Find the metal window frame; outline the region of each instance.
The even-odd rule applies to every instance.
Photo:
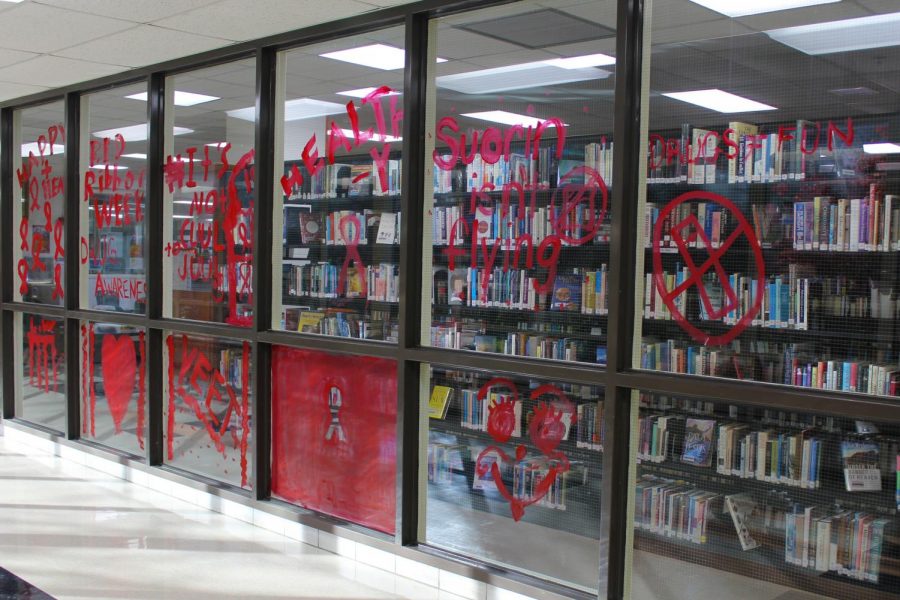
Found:
[[[610,246],[610,313],[619,317],[608,321],[608,365],[604,367],[420,346],[423,198],[426,72],[429,20],[440,16],[510,3],[516,0],[425,0],[251,41],[13,100],[0,103],[0,358],[2,365],[2,417],[15,420],[15,313],[27,312],[65,320],[67,432],[61,437],[27,422],[43,435],[102,456],[117,452],[79,439],[79,361],[79,329],[82,319],[139,326],[145,328],[149,373],[163,373],[163,334],[168,331],[250,341],[256,364],[253,380],[253,489],[252,493],[163,465],[163,378],[148,376],[148,440],[146,460],[129,463],[172,479],[188,477],[195,487],[262,510],[387,549],[396,554],[520,592],[590,598],[590,594],[429,546],[419,539],[419,498],[420,416],[419,380],[421,364],[430,364],[598,385],[605,390],[608,449],[604,452],[601,509],[601,563],[598,567],[598,586],[605,598],[622,599],[627,592],[630,523],[628,516],[632,390],[707,397],[712,400],[900,422],[899,404],[887,398],[638,370],[632,366],[637,215],[636,203],[640,182],[641,77],[646,0],[617,0],[617,12],[614,177],[611,204],[613,219]],[[146,233],[147,289],[163,291],[163,170],[165,86],[169,75],[252,57],[256,64],[255,181],[257,196],[255,219],[254,327],[246,329],[162,317],[162,294],[149,294],[145,314],[122,314],[88,309],[78,306],[79,219],[67,218],[79,211],[79,112],[81,95],[145,81],[148,89],[147,117],[149,123]],[[399,340],[397,345],[271,330],[272,273],[263,267],[272,261],[274,104],[277,53],[292,48],[392,26],[405,26],[403,183],[400,269]],[[390,536],[271,499],[271,352],[276,345],[347,355],[363,355],[393,359],[398,371],[396,533]],[[14,111],[64,99],[69,146],[66,159],[65,304],[60,307],[14,301],[12,203],[15,153],[12,149]]]

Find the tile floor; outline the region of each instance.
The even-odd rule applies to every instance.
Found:
[[[0,420],[0,566],[60,600],[91,599],[190,599],[211,598],[251,600],[286,598],[359,599],[404,598],[430,600],[530,600],[523,596],[295,523],[170,482],[64,446],[54,451],[51,443],[8,426],[5,433]],[[633,600],[683,600],[689,598],[744,600],[817,600],[816,596],[744,577],[635,551],[632,590]],[[566,560],[594,572],[596,557],[580,561],[577,553]],[[559,553],[542,554],[551,563]],[[480,548],[477,555],[488,556],[490,548]]]
[[[189,599],[208,598],[253,600],[266,598],[415,599],[463,600],[458,596],[321,549],[88,468],[37,449],[0,437],[0,565],[59,600],[128,598],[133,599]]]

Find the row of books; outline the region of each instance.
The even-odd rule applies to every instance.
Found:
[[[600,175],[607,188],[611,188],[613,179],[613,154],[614,142],[608,141],[604,135],[599,143],[590,143],[584,146],[584,166]]]
[[[285,163],[285,173],[282,179],[282,190],[289,200],[312,200],[329,198],[397,195],[401,193],[402,161],[398,159],[388,159],[384,166],[385,175],[383,180],[375,161],[357,162],[353,164],[337,163],[324,165],[314,176],[310,176],[305,166],[300,163]]]
[[[285,306],[283,310],[282,321],[285,330],[361,339],[370,339],[396,342],[398,338],[398,324],[396,318],[389,311],[369,310],[364,314],[340,309],[313,310],[307,307]]]
[[[459,453],[462,451],[466,451],[466,447],[456,444],[450,444],[435,442],[429,442],[427,449],[427,477],[429,482],[439,484],[451,482],[455,465],[461,470],[462,466]]]
[[[669,183],[711,184],[720,183],[764,183],[803,179],[820,175],[843,177],[854,177],[858,172],[857,164],[862,154],[862,145],[850,146],[844,136],[852,140],[851,125],[847,124],[844,128],[798,120],[794,124],[777,126],[777,131],[762,132],[758,125],[735,121],[729,122],[727,129],[721,132],[683,124],[677,137],[667,139],[660,135],[651,135],[649,147],[647,180],[649,184]]]
[[[875,583],[879,580],[882,550],[885,544],[886,532],[892,521],[869,513],[794,504],[785,515],[785,563],[820,572],[833,572],[853,579]]]
[[[227,348],[220,351],[219,373],[224,377],[226,381],[234,390],[239,391],[243,389],[243,355],[244,353],[242,348]]]
[[[581,403],[577,405],[576,413],[577,417],[576,421],[577,425],[576,430],[576,446],[580,448],[599,451],[603,452],[604,438],[605,440],[604,431],[605,424],[604,417],[604,403],[601,401]]]
[[[684,202],[667,211],[660,224],[661,238],[658,245],[660,249],[679,249],[679,242],[688,248],[718,248],[726,240],[729,222],[729,215],[722,205],[711,202]],[[646,206],[643,227],[643,236],[645,247],[650,248],[660,216],[665,207],[648,203]]]
[[[670,479],[645,474],[636,482],[634,523],[636,528],[657,534],[684,540],[697,544],[707,544],[708,523],[713,517],[714,512],[713,503],[720,495],[696,487],[686,481]]]
[[[815,196],[812,201],[794,202],[793,207],[793,249],[806,250],[858,252],[894,251],[900,249],[900,204],[894,195],[881,195],[876,185],[871,184],[869,197],[853,199],[835,199],[824,196]]]
[[[511,153],[507,156],[501,155],[492,163],[486,162],[480,152],[475,154],[470,163],[466,165],[459,163],[452,169],[433,168],[433,193],[471,192],[473,189],[480,190],[485,186],[491,186],[499,190],[504,184],[515,183],[523,185],[535,183],[537,176],[537,161],[534,157],[519,153]],[[445,164],[452,160],[452,155],[446,154],[440,156]]]
[[[495,245],[499,244],[501,249],[529,254],[535,246],[551,235],[565,237],[560,243],[564,246],[574,245],[572,240],[590,239],[594,243],[609,242],[609,226],[600,222],[601,213],[598,208],[593,211],[585,203],[565,211],[558,205],[522,209],[517,202],[511,202],[506,209],[498,199],[493,205],[480,204],[475,207],[473,216],[465,214],[459,205],[434,207],[432,213],[432,244],[436,246],[461,246],[475,244],[480,247],[482,242]]]
[[[478,390],[470,389],[459,389],[461,414],[460,425],[464,428],[480,431],[487,431],[488,418],[492,410],[499,405],[508,404],[511,408],[514,424],[510,433],[511,437],[521,437],[522,405],[522,400],[514,400],[514,395],[507,393],[491,392],[481,399],[478,398]]]
[[[520,310],[543,310],[548,305],[546,294],[538,293],[535,288],[540,281],[539,277],[532,277],[529,270],[495,268],[490,273],[481,268],[455,268],[449,275],[449,291],[446,298],[446,304],[478,307],[501,308]],[[558,274],[555,280],[549,304],[550,311],[568,311],[600,315],[608,314],[608,267],[604,262],[598,270],[576,269],[571,273]]]
[[[568,468],[563,472],[559,472],[561,468],[559,460],[542,457],[525,459],[516,463],[513,468],[513,478],[512,493],[515,498],[526,502],[535,500],[536,493],[541,487],[547,477],[553,477],[545,493],[540,494],[534,505],[565,511],[566,507],[568,481],[570,474]],[[586,470],[582,476],[586,478]]]
[[[385,263],[369,265],[362,269],[353,266],[347,267],[343,287],[339,280],[343,265],[332,264],[325,261],[313,264],[299,265],[287,265],[286,286],[289,295],[322,298],[367,298],[374,301],[399,302],[399,270],[397,264]]]
[[[731,326],[741,322],[751,310],[756,309],[750,324],[759,327],[809,330],[811,279],[797,276],[798,265],[790,264],[788,274],[768,276],[763,288],[759,290],[759,281],[755,276],[732,273],[728,275],[727,284],[729,289],[727,293],[717,273],[713,272],[703,276],[702,281],[703,294],[693,285],[670,300],[682,318],[690,318],[689,303],[696,303],[698,318],[704,321],[720,321]],[[678,265],[674,273],[666,271],[662,272],[665,290],[660,290],[656,278],[651,272],[645,275],[643,316],[647,319],[670,320],[674,317],[671,308],[663,301],[662,293],[671,294],[693,275],[688,268]],[[761,292],[760,304],[756,308],[757,296]]]

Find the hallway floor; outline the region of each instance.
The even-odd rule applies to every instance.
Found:
[[[190,599],[209,598],[250,600],[280,598],[369,599],[409,598],[418,599],[463,600],[459,597],[309,545],[65,460],[30,446],[22,446],[0,436],[0,565],[58,600],[95,599]]]

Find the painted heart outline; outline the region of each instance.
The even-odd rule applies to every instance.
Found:
[[[524,444],[516,445],[514,461],[503,449],[496,445],[487,446],[476,458],[476,474],[483,478],[490,472],[497,490],[509,504],[514,521],[519,521],[524,514],[526,507],[539,501],[546,496],[559,476],[569,471],[570,463],[564,453],[556,450],[565,435],[566,425],[562,415],[569,414],[570,426],[575,423],[577,417],[575,406],[559,388],[550,384],[544,384],[533,390],[528,398],[535,400],[545,395],[554,396],[555,400],[549,403],[542,401],[536,407],[528,430],[531,441],[545,457],[554,462],[545,475],[535,487],[531,497],[524,499],[515,497],[503,481],[499,463],[514,463],[523,460],[528,452]],[[514,408],[519,396],[515,384],[507,378],[494,377],[482,386],[477,397],[482,401],[493,386],[504,386],[512,392],[511,397],[489,406],[488,432],[497,443],[508,442],[515,424]],[[499,460],[486,460],[491,455],[497,456]]]

